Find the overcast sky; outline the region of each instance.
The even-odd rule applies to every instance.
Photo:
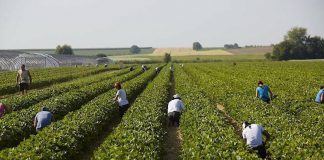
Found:
[[[242,46],[251,44],[266,45],[277,43],[283,39],[283,35],[292,27],[298,26],[307,28],[309,34],[324,37],[324,0],[318,0],[0,0],[0,49],[45,48],[54,48],[59,44],[69,44],[76,48],[105,47],[129,47],[134,44],[141,46],[164,47],[191,47],[194,41],[198,41],[206,47],[222,46],[226,43],[237,43]]]

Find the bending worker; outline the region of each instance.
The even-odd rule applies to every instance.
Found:
[[[270,89],[267,85],[264,85],[262,81],[258,81],[258,87],[256,89],[256,97],[261,99],[261,100],[265,102],[270,103],[270,101],[273,96],[273,94]],[[270,98],[269,96],[270,93]]]
[[[255,124],[251,124],[247,122],[243,122],[243,126],[242,124],[243,129],[242,136],[244,140],[246,140],[247,145],[252,149],[258,151],[258,155],[259,157],[264,159],[267,155],[265,147],[265,144],[262,139],[262,134],[266,136],[266,140],[268,140],[270,139],[270,135],[261,125]]]
[[[324,86],[321,86],[319,91],[316,96],[315,102],[323,104],[324,102]]]
[[[6,106],[2,103],[0,103],[0,118],[3,117],[6,112]]]
[[[120,117],[122,117],[125,113],[129,107],[129,102],[128,102],[126,93],[124,89],[122,89],[121,84],[120,82],[116,82],[115,85],[114,85],[117,90],[117,92],[113,100],[118,102],[119,108]]]
[[[42,130],[42,129],[51,124],[52,121],[54,121],[54,117],[53,117],[52,113],[50,113],[47,107],[42,107],[41,111],[36,114],[34,121],[34,127],[36,127],[36,132],[38,132]]]
[[[24,63],[22,66],[21,64],[21,69],[19,70],[18,71],[16,78],[16,82],[18,86],[19,84],[19,90],[20,88],[21,95],[23,95],[27,94],[27,90],[29,86],[32,82],[32,78],[30,72],[27,70],[26,69]]]
[[[168,105],[168,112],[169,126],[174,126],[178,127],[179,125],[180,118],[181,114],[181,111],[185,109],[183,102],[181,100],[180,96],[176,94],[176,95],[173,96],[173,100],[170,101]]]

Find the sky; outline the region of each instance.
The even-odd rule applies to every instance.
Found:
[[[0,0],[0,49],[17,49],[54,48],[59,44],[68,44],[75,48],[102,48],[129,47],[134,44],[143,47],[191,47],[193,42],[199,41],[203,47],[218,47],[228,44],[237,43],[241,46],[248,45],[267,45],[279,43],[288,30],[295,26],[308,28],[308,34],[324,37],[324,0],[319,0]]]

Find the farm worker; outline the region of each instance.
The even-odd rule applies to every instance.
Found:
[[[142,72],[145,72],[147,69],[146,65],[142,65]]]
[[[6,111],[6,106],[2,103],[0,103],[0,118],[3,117]]]
[[[134,69],[133,65],[131,68],[130,66],[130,71],[133,71]]]
[[[42,107],[41,111],[36,114],[34,121],[34,127],[36,127],[36,132],[39,132],[40,131],[47,126],[51,124],[51,123],[54,119],[53,115],[49,111],[47,107]]]
[[[322,103],[323,105],[324,101],[324,86],[321,86],[319,91],[316,96],[315,102],[320,103]]]
[[[258,83],[258,87],[256,89],[256,97],[259,98],[265,102],[270,103],[271,98],[270,98],[271,97],[273,97],[273,95],[270,89],[267,85],[264,85],[262,81],[259,80]],[[269,96],[269,92],[270,93],[270,97]]]
[[[259,157],[264,159],[267,155],[265,147],[265,144],[262,139],[262,134],[266,136],[266,140],[268,140],[270,139],[270,135],[261,125],[255,124],[251,124],[248,122],[243,122],[243,126],[242,124],[243,129],[242,136],[244,140],[246,140],[247,145],[252,149],[258,151],[258,155]]]
[[[32,82],[32,78],[30,72],[27,70],[26,69],[24,63],[22,66],[21,64],[21,69],[19,70],[18,71],[16,78],[16,82],[20,89],[21,95],[23,95],[27,94],[27,91],[28,87]]]
[[[181,114],[181,111],[185,109],[183,102],[181,100],[180,96],[177,94],[176,93],[173,97],[173,98],[168,104],[168,112],[169,126],[177,126],[177,127],[179,126],[179,122]]]
[[[155,69],[156,74],[158,74],[160,70],[159,66],[158,68],[157,66]]]
[[[117,92],[113,100],[118,102],[119,108],[120,117],[122,117],[125,113],[129,107],[129,103],[127,99],[126,93],[124,89],[122,89],[121,84],[120,82],[116,82],[115,85],[114,85],[117,90]]]
[[[173,63],[172,65],[171,63],[170,70],[173,74],[174,70]]]

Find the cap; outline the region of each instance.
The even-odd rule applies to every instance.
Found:
[[[42,106],[42,111],[48,111],[49,110],[45,105],[43,108]]]
[[[180,96],[177,94],[176,94],[172,96],[174,97],[172,98],[176,99],[180,99]]]

